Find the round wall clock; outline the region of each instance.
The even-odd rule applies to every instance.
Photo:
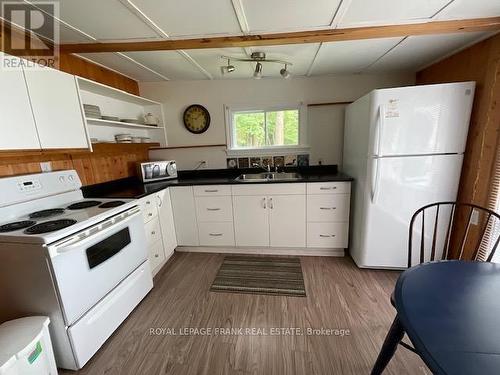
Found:
[[[210,115],[207,109],[201,105],[197,104],[190,105],[184,112],[183,119],[184,125],[189,132],[196,134],[200,134],[204,132],[209,128],[210,122]]]

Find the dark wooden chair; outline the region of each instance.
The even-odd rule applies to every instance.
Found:
[[[454,202],[437,202],[425,206],[416,211],[410,220],[408,246],[408,268],[425,262],[450,259],[457,259],[475,261],[492,261],[500,241],[500,215],[493,211],[473,204]],[[402,341],[405,333],[397,316],[396,316],[387,335],[371,374],[381,374],[394,354],[399,344],[412,352],[419,354],[412,346]],[[391,295],[391,302],[395,307],[394,295]]]

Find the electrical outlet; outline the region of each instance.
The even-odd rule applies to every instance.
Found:
[[[44,172],[50,172],[52,171],[52,167],[51,162],[42,162],[40,163],[41,171]]]
[[[201,165],[200,164],[200,169],[208,169],[208,162],[205,160],[200,161]]]

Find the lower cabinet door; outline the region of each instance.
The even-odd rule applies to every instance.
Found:
[[[231,222],[206,222],[202,223],[199,223],[199,230],[200,246],[235,246],[233,223]]]
[[[155,273],[156,269],[165,259],[165,253],[163,248],[163,244],[161,240],[160,240],[150,245],[149,246],[149,257],[151,268],[153,272],[153,274]]]
[[[306,195],[277,195],[268,197],[269,216],[270,226],[270,247],[306,247],[306,230],[305,226],[306,218]]]
[[[267,206],[267,198],[261,195],[259,196],[233,196],[234,225],[235,239],[236,246],[269,246],[269,216]]]
[[[157,193],[158,207],[158,212],[164,248],[166,257],[169,257],[174,251],[177,246],[177,240],[175,227],[172,206],[170,194],[169,189],[166,189]]]
[[[170,193],[174,219],[175,223],[176,238],[179,246],[199,246],[199,242],[197,222],[193,192],[193,187],[189,186],[183,186],[181,187],[171,187]]]

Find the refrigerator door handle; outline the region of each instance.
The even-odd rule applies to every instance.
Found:
[[[371,163],[376,163],[375,168],[375,175],[373,178],[373,167],[372,170],[372,176],[371,195],[371,202],[375,204],[378,196],[378,190],[380,171],[380,160],[377,158],[373,158]]]
[[[382,142],[383,133],[385,118],[386,113],[384,105],[380,105],[379,108],[379,118],[376,124],[375,132],[377,136],[376,141],[374,147],[374,156],[378,157],[379,155],[380,157],[381,140]],[[376,145],[376,150],[375,148]]]

